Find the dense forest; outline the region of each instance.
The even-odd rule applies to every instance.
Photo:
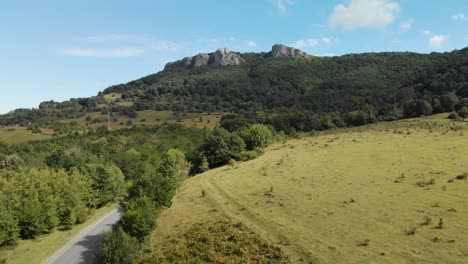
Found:
[[[105,129],[81,135],[73,135],[44,141],[30,142],[18,145],[0,145],[0,246],[14,246],[20,238],[25,239],[35,238],[39,235],[50,232],[56,228],[67,230],[75,224],[84,222],[93,209],[101,207],[109,203],[132,199],[143,195],[145,188],[154,188],[150,197],[152,202],[158,209],[169,205],[176,185],[180,179],[181,171],[187,171],[185,159],[190,158],[203,141],[205,130],[173,125],[149,128],[131,128],[109,132]]]
[[[252,159],[262,153],[262,149],[272,143],[275,138],[281,138],[281,133],[277,135],[273,127],[260,124],[247,124],[228,130],[224,128],[217,128],[211,131],[206,129],[190,128],[177,124],[170,124],[162,126],[142,127],[134,126],[112,131],[102,128],[82,134],[74,134],[42,141],[33,141],[16,145],[0,145],[0,248],[16,246],[19,239],[32,239],[42,234],[49,233],[56,229],[67,230],[76,224],[84,222],[94,209],[113,203],[123,203],[122,217],[115,228],[106,236],[99,255],[100,263],[128,263],[120,261],[125,259],[132,263],[146,241],[148,236],[156,227],[156,219],[162,209],[170,207],[180,181],[186,177],[219,166]]]
[[[52,101],[42,102],[37,109],[17,109],[8,114],[0,116],[0,124],[5,125],[37,123],[50,124],[61,118],[72,118],[85,116],[89,112],[110,110],[121,115],[131,115],[136,111],[149,109],[156,110],[170,110],[178,112],[227,112],[239,114],[245,117],[262,113],[270,115],[298,112],[319,118],[331,115],[344,121],[345,125],[357,125],[382,120],[392,120],[434,113],[457,111],[468,105],[468,48],[445,53],[420,54],[407,52],[395,52],[352,54],[334,57],[304,57],[292,58],[272,57],[270,53],[248,53],[240,54],[245,61],[243,65],[190,67],[181,65],[173,65],[158,73],[131,82],[110,87],[93,97],[72,99],[60,103]],[[117,101],[109,102],[103,97],[111,93],[118,93],[122,95]],[[128,105],[118,103],[128,101]]]

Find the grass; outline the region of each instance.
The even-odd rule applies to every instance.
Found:
[[[131,120],[134,125],[146,126],[159,125],[166,123],[175,123],[190,127],[206,128],[211,129],[217,127],[222,117],[223,113],[188,113],[180,118],[177,118],[172,111],[165,111],[146,110],[142,111],[137,111],[138,116],[135,118],[130,118],[127,116],[118,117],[118,121],[109,123],[113,129],[117,129],[126,127],[127,121]],[[0,144],[17,144],[29,141],[51,139],[54,132],[49,127],[44,129],[44,134],[34,134],[29,130],[24,127],[0,127]],[[81,131],[101,127],[107,127],[107,115],[100,112],[91,112],[80,118],[61,120],[58,122],[65,124],[69,124],[75,121]],[[89,122],[88,127],[86,120],[89,115],[92,119],[90,120],[99,119],[103,121],[97,123]],[[117,97],[115,95],[109,98]],[[125,104],[129,102],[121,102]]]
[[[0,264],[3,258],[6,263],[13,264],[22,264],[43,263],[49,257],[66,244],[70,240],[75,237],[78,233],[114,209],[117,205],[112,204],[95,210],[91,216],[84,223],[74,226],[71,230],[63,231],[55,231],[50,234],[42,235],[32,240],[21,240],[17,246],[13,249],[0,251]]]
[[[194,225],[227,217],[243,223],[267,240],[282,249],[295,263],[464,263],[468,257],[468,230],[465,223],[468,218],[468,180],[447,181],[468,171],[468,138],[460,134],[468,135],[468,123],[452,122],[437,116],[323,132],[311,137],[306,137],[272,145],[257,159],[215,169],[189,179],[183,183],[174,199],[173,206],[162,213],[158,219],[158,227],[150,239],[152,248],[159,248],[191,229]],[[417,181],[429,183],[422,188],[416,185]]]
[[[128,120],[131,120],[134,125],[160,125],[166,122],[169,123],[176,123],[190,127],[195,127],[202,128],[206,127],[210,129],[216,127],[219,123],[223,114],[221,113],[188,113],[185,115],[178,118],[173,114],[175,112],[169,111],[142,110],[144,111],[137,111],[137,118],[130,118],[127,116],[120,116],[117,121],[110,124],[112,128],[120,128],[125,127]],[[108,116],[99,112],[93,112],[85,115],[84,117],[70,120],[63,120],[62,122],[68,123],[72,121],[77,122],[79,126],[86,127],[86,117],[90,116],[92,120],[96,118],[106,121]],[[107,121],[105,122],[91,123],[88,125],[93,128],[102,126],[107,127],[108,125]]]
[[[33,140],[43,140],[52,138],[53,137],[49,134],[38,134],[40,133],[33,134],[32,131],[28,130],[24,127],[1,127],[0,130],[0,142],[3,142],[7,144],[17,144]]]

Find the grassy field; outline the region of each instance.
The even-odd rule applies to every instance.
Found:
[[[23,240],[19,242],[18,246],[13,249],[9,250],[0,251],[0,264],[3,258],[6,263],[13,264],[22,264],[43,263],[49,257],[85,228],[96,221],[103,216],[113,210],[116,206],[114,203],[97,210],[90,216],[86,222],[75,226],[71,230],[65,231],[56,231],[50,234],[40,236],[33,240]]]
[[[468,256],[468,180],[458,176],[468,171],[468,123],[454,122],[445,119],[439,116],[385,123],[356,128],[327,131],[314,136],[292,140],[270,146],[262,156],[254,160],[212,170],[187,180],[181,186],[170,209],[164,211],[158,219],[158,228],[151,236],[151,248],[166,247],[171,238],[186,232],[195,224],[227,218],[242,222],[272,243],[280,247],[295,263],[466,263]]]
[[[133,125],[159,125],[165,123],[178,123],[186,126],[202,128],[206,127],[211,129],[217,126],[221,119],[223,113],[189,113],[179,118],[175,116],[173,111],[166,111],[145,110],[141,111],[137,111],[137,117],[131,118],[127,116],[121,116],[117,118],[117,121],[109,123],[112,128],[121,128],[126,126],[128,121],[131,120]],[[93,119],[99,119],[104,122],[91,123],[90,121],[89,126],[93,128],[97,127],[108,126],[107,119],[107,115],[100,112],[92,112],[81,118],[61,121],[67,123],[74,121],[81,127],[86,127],[86,117],[89,116]]]
[[[16,144],[25,142],[33,140],[40,140],[49,139],[53,136],[50,134],[34,134],[29,130],[28,130],[24,127],[2,127],[4,128],[0,128],[0,142],[2,142],[6,144]]]
[[[137,111],[137,118],[130,118],[126,116],[118,117],[117,122],[111,122],[110,124],[112,128],[116,129],[126,127],[129,120],[131,120],[133,125],[147,126],[156,125],[160,125],[166,123],[175,123],[190,127],[206,128],[211,129],[215,128],[219,123],[223,114],[224,113],[189,113],[179,118],[175,117],[173,111],[163,111],[146,110],[142,111]],[[48,128],[44,128],[44,134],[34,133],[24,127],[0,127],[0,144],[17,144],[29,141],[51,139],[54,132],[53,129]],[[90,128],[105,127],[109,126],[107,122],[90,123],[87,127],[85,118],[89,116],[93,119],[107,120],[107,115],[103,114],[100,112],[92,112],[81,118],[62,120],[60,122],[68,124],[74,122],[85,131]]]

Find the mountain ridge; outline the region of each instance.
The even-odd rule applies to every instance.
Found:
[[[84,116],[92,112],[106,112],[110,109],[118,115],[127,115],[131,112],[145,110],[169,110],[177,112],[221,112],[242,113],[264,111],[278,111],[278,109],[296,109],[309,111],[307,115],[333,113],[344,118],[354,111],[365,109],[372,112],[375,120],[391,120],[413,115],[412,104],[431,106],[430,112],[453,111],[454,105],[443,106],[444,98],[456,96],[458,101],[468,97],[468,48],[442,53],[421,54],[410,52],[389,52],[352,54],[330,57],[322,57],[312,56],[293,48],[277,44],[269,52],[249,53],[241,53],[223,49],[203,55],[199,58],[190,57],[174,62],[161,71],[124,84],[113,85],[105,89],[96,96],[81,98],[75,98],[62,102],[46,101],[41,103],[38,109],[18,109],[0,116],[0,125],[24,124],[40,122],[50,124],[56,122],[57,118],[75,118]],[[105,99],[111,94],[118,94],[117,100]]]

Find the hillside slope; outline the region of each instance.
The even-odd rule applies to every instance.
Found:
[[[83,117],[92,112],[114,113],[118,116],[130,116],[134,111],[151,110],[169,110],[179,112],[220,112],[251,113],[257,111],[273,111],[292,108],[306,110],[316,114],[329,113],[333,112],[343,116],[351,112],[371,106],[378,120],[391,120],[418,115],[418,107],[422,106],[423,114],[454,111],[453,100],[468,98],[468,48],[445,53],[420,54],[408,52],[392,52],[351,54],[333,57],[318,57],[310,56],[298,50],[280,45],[275,45],[270,52],[254,53],[239,53],[223,49],[207,54],[203,53],[168,64],[162,71],[125,84],[114,85],[95,96],[87,98],[73,98],[64,102],[45,101],[40,104],[38,109],[18,109],[8,114],[0,116],[0,125],[37,123],[50,124],[58,119]],[[414,106],[410,105],[414,100],[425,100]],[[428,104],[431,108],[429,112],[426,108]]]
[[[254,160],[212,170],[189,179],[184,182],[174,200],[173,206],[162,213],[158,220],[158,227],[152,236],[151,242],[154,249],[173,247],[167,241],[191,228],[195,224],[226,218],[242,222],[285,251],[294,263],[430,263],[464,263],[468,257],[468,230],[465,225],[468,218],[468,180],[455,177],[468,171],[468,123],[451,122],[438,116],[331,131],[314,136],[276,144],[268,148],[264,155]]]

